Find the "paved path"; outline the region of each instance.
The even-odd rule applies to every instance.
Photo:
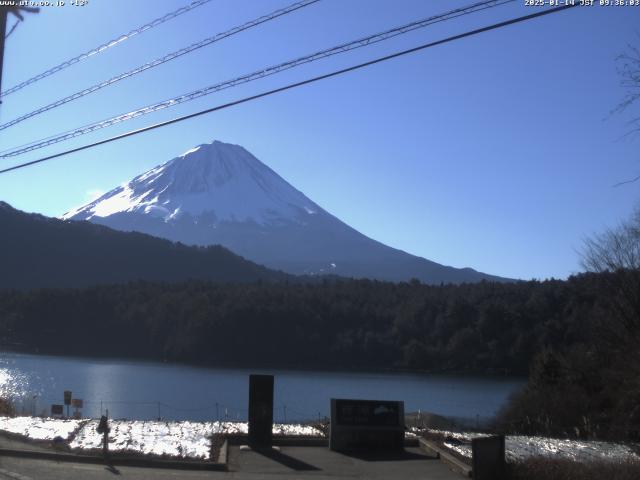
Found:
[[[237,447],[230,447],[229,452],[229,472],[172,470],[151,468],[117,467],[111,470],[102,465],[82,464],[10,457],[0,458],[0,480],[35,480],[50,479],[54,480],[95,479],[175,480],[183,478],[187,480],[214,479],[238,480],[285,479],[341,480],[346,479],[462,480],[462,476],[451,471],[438,460],[430,458],[417,448],[408,448],[403,456],[384,458],[370,456],[362,457],[348,456],[329,451],[326,447],[282,447],[280,452],[260,453],[249,451],[242,451]]]
[[[24,440],[11,438],[8,436],[0,433],[0,448],[20,450],[26,449],[31,450],[37,451],[50,452],[55,451],[51,448],[34,442],[29,442]]]
[[[346,455],[330,451],[325,447],[282,447],[280,452],[262,453],[243,451],[233,447],[229,451],[229,466],[231,471],[238,472],[235,478],[260,479],[289,478],[334,479],[351,479],[460,480],[464,477],[451,471],[438,460],[427,456],[418,448],[407,448],[404,454],[384,457],[369,454],[361,456]]]

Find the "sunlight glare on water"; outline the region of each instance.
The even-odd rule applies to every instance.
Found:
[[[5,366],[0,363],[0,397],[15,399],[24,396],[27,392],[28,382],[26,377],[22,374]]]

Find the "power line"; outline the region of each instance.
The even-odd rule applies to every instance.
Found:
[[[8,158],[45,147],[135,118],[196,99],[219,91],[270,76],[295,67],[335,55],[371,45],[420,28],[505,4],[516,0],[487,0],[416,21],[327,49],[247,74],[153,104],[123,114],[29,143],[25,146],[12,148],[0,154],[0,158]]]
[[[85,145],[0,170],[0,174],[23,168],[98,146],[186,120],[272,95],[295,88],[340,75],[422,50],[507,26],[565,10],[580,5],[576,3],[553,8],[501,22],[477,29],[469,31],[388,55],[349,67],[270,90],[231,102],[138,129]]]
[[[318,2],[319,0],[302,0],[282,8],[221,33],[209,37],[137,67],[133,69],[91,86],[16,118],[4,124],[0,125],[0,130],[4,130],[25,120],[43,113],[112,85],[120,81],[175,59],[226,38],[264,23],[293,12],[297,10]]]
[[[169,13],[135,29],[132,30],[77,56],[63,62],[2,92],[0,98],[3,98],[22,89],[23,88],[69,67],[92,56],[103,52],[133,37],[170,20],[212,1],[213,0],[194,0],[189,4]]]

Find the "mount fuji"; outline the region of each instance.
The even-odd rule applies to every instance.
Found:
[[[508,280],[466,268],[460,269],[442,265],[385,245],[363,235],[320,207],[241,146],[215,141],[209,144],[202,144],[173,159],[138,176],[125,185],[117,187],[96,200],[63,215],[63,220],[86,220],[124,231],[136,231],[190,245],[221,245],[252,261],[293,274],[333,274],[342,276],[397,281],[404,281],[414,278],[426,283],[458,283],[484,280],[503,281]]]

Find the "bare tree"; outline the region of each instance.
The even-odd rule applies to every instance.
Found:
[[[620,85],[625,91],[622,101],[612,110],[611,114],[620,113],[628,110],[640,100],[640,48],[631,44],[627,45],[627,51],[620,55],[616,58],[618,75],[620,79]],[[640,115],[633,113],[631,120],[628,121],[628,131],[624,136],[632,136],[640,134]],[[640,180],[640,175],[635,177],[618,183],[613,186],[617,187],[625,184],[634,183]]]
[[[617,64],[617,71],[620,78],[620,85],[625,91],[624,97],[612,113],[620,113],[626,111],[640,100],[640,48],[633,45],[629,44],[626,52],[618,56],[616,60]],[[640,132],[640,115],[634,114],[632,118],[629,122],[631,129],[630,133],[636,133]]]
[[[582,265],[587,271],[600,273],[610,289],[610,295],[611,305],[615,313],[615,318],[608,318],[608,329],[615,333],[618,341],[627,341],[633,338],[640,337],[640,207],[638,207],[630,218],[617,227],[586,239],[582,253]]]
[[[600,273],[605,271],[614,272],[622,270],[640,270],[640,208],[637,208],[629,219],[614,229],[608,229],[604,233],[596,235],[586,240],[582,258],[582,265],[586,270]]]

